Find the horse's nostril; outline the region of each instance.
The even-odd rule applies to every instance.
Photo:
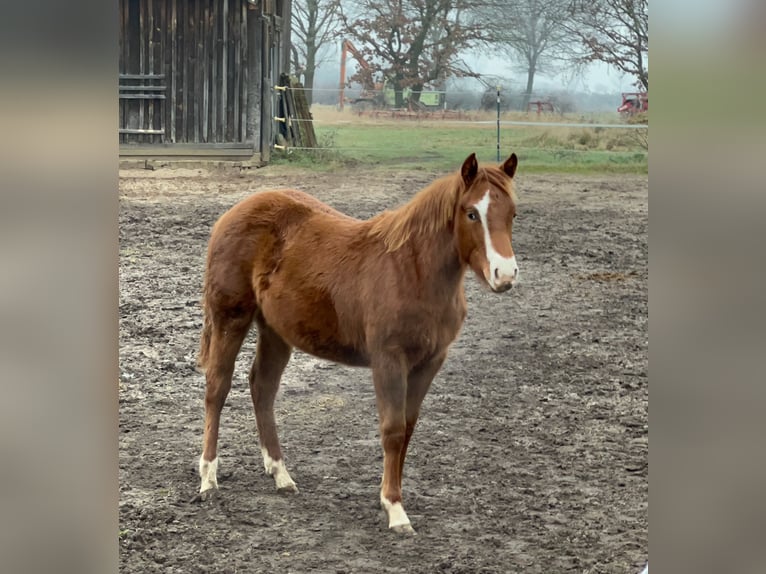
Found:
[[[496,267],[494,271],[495,279],[499,279],[499,271]]]

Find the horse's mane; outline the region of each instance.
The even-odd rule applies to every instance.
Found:
[[[465,187],[464,183],[459,174],[454,173],[436,180],[416,194],[409,202],[394,210],[386,211],[380,214],[371,220],[372,226],[370,230],[370,235],[382,238],[388,251],[396,251],[413,235],[431,234],[447,226],[453,217],[456,202],[459,194]]]
[[[465,184],[459,172],[438,179],[417,193],[409,202],[394,210],[386,211],[371,219],[370,236],[382,238],[389,252],[397,251],[411,236],[429,235],[449,226],[453,218],[458,199],[465,189]],[[515,202],[516,198],[508,177],[498,167],[480,167],[477,181],[483,179],[495,186],[506,191]]]

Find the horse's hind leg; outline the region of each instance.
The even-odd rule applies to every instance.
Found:
[[[246,336],[252,321],[252,311],[240,311],[236,313],[211,311],[210,338],[207,349],[206,364],[205,423],[203,445],[203,451],[199,461],[199,471],[201,479],[201,485],[198,499],[205,500],[217,489],[217,446],[221,412],[228,394],[230,390],[236,357]]]
[[[266,472],[274,477],[277,489],[281,492],[298,492],[297,487],[288,472],[283,459],[277,432],[273,407],[282,374],[291,356],[292,348],[263,321],[258,321],[257,353],[251,369],[249,381],[263,459]]]

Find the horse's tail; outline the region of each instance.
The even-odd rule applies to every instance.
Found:
[[[207,279],[205,282],[203,300],[202,304],[203,308],[203,326],[201,334],[200,345],[197,361],[197,366],[202,372],[206,371],[209,355],[212,330],[212,324],[207,303]]]

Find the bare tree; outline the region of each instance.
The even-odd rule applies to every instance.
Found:
[[[515,2],[488,3],[485,8],[489,25],[498,44],[505,46],[510,55],[519,62],[527,77],[522,107],[526,109],[533,90],[535,77],[538,72],[552,71],[554,64],[562,53],[574,40],[566,24],[572,17],[569,8],[572,0],[515,0]]]
[[[354,4],[355,14],[343,14],[344,32],[354,39],[358,49],[369,63],[373,73],[377,73],[393,85],[397,106],[403,105],[403,89],[410,87],[414,99],[418,99],[421,91],[426,84],[441,82],[451,76],[475,76],[460,57],[460,53],[483,39],[483,30],[469,17],[477,0],[362,0]]]
[[[293,39],[291,47],[293,68],[298,76],[302,75],[308,104],[312,104],[312,93],[316,69],[321,65],[320,52],[327,44],[338,38],[339,28],[340,0],[293,0],[292,23],[292,35]]]
[[[571,9],[573,18],[568,28],[580,41],[580,48],[575,58],[581,62],[601,61],[613,66],[625,73],[635,77],[637,85],[648,91],[648,0],[593,0],[573,3]]]

